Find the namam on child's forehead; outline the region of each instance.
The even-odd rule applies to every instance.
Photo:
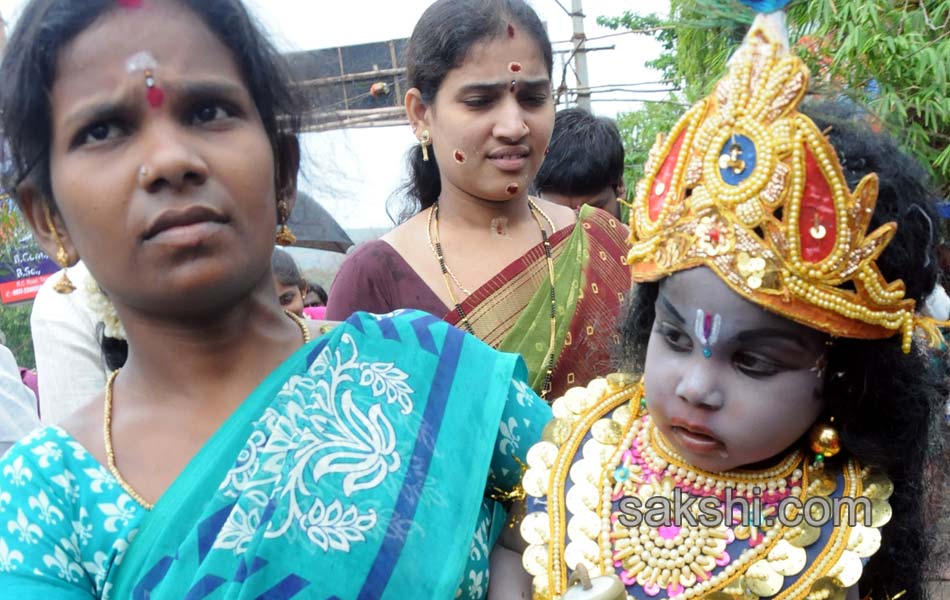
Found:
[[[712,348],[718,341],[722,323],[722,319],[719,314],[708,313],[701,309],[697,309],[694,327],[694,332],[699,342],[703,348],[703,354],[707,359],[712,357]]]

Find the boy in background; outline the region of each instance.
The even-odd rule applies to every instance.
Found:
[[[625,197],[626,191],[623,179],[624,161],[624,149],[618,128],[612,120],[595,116],[583,109],[571,108],[557,112],[548,152],[534,182],[535,191],[543,198],[577,210],[585,203],[606,211],[622,222],[620,200]]]

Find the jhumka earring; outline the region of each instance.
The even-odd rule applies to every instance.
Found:
[[[294,244],[297,240],[291,229],[287,224],[290,216],[290,211],[288,203],[284,200],[278,201],[279,227],[276,237],[276,244],[283,246],[289,246]]]
[[[290,218],[290,208],[286,200],[282,200],[276,204],[279,217],[280,226],[277,230],[277,244],[281,246],[291,246],[297,242],[297,237],[287,224],[287,222]]]
[[[431,142],[431,135],[428,129],[424,130],[423,131],[419,142],[421,147],[423,157],[423,161],[429,161],[428,147]]]
[[[810,447],[815,453],[814,464],[817,466],[822,466],[825,459],[830,458],[836,455],[840,452],[840,441],[838,431],[833,425],[834,417],[831,417],[828,422],[815,423],[809,431],[809,437]]]
[[[48,206],[44,206],[45,219],[48,227],[58,246],[58,250],[54,259],[62,269],[62,274],[59,280],[54,285],[54,290],[61,294],[68,294],[73,292],[76,288],[69,278],[67,272],[67,268],[69,265],[69,256],[59,235],[52,221],[50,212]]]

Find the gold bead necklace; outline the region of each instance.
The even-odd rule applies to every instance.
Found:
[[[109,376],[106,384],[105,393],[103,434],[107,460],[107,467],[124,491],[147,511],[153,510],[154,504],[147,501],[123,478],[116,465],[114,448],[112,440],[112,411],[114,382],[121,369],[115,369]],[[311,334],[304,319],[293,313],[285,311],[286,315],[292,319],[299,327],[305,344],[311,342]]]
[[[427,239],[431,250],[438,261],[442,270],[443,278],[448,275],[459,289],[464,293],[466,297],[471,295],[471,291],[464,287],[459,280],[446,264],[443,257],[440,242],[438,238],[438,229],[436,225],[436,242],[433,241],[432,231],[433,219],[437,222],[438,203],[431,205],[429,211],[427,225]],[[451,286],[446,279],[446,285],[452,298],[455,303],[455,298]]]
[[[541,367],[545,369],[545,375],[540,394],[544,399],[550,391],[554,365],[556,333],[556,316],[557,308],[555,286],[555,277],[552,250],[547,231],[541,220],[542,216],[553,234],[556,230],[552,220],[536,205],[532,199],[528,198],[529,209],[541,232],[550,286],[550,325],[549,348]],[[450,276],[458,288],[467,294],[472,295],[462,285],[446,264],[439,237],[438,222],[438,202],[430,206],[427,225],[427,237],[430,247],[439,263],[440,268],[448,293],[458,315],[462,326],[469,334],[476,335],[459,301],[449,280]]]

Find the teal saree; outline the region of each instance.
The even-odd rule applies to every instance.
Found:
[[[453,598],[469,571],[480,515],[502,512],[483,499],[486,487],[513,488],[521,478],[518,462],[538,436],[551,413],[523,381],[526,375],[521,359],[497,351],[424,312],[408,311],[380,317],[360,312],[329,334],[304,347],[268,377],[216,433],[147,514],[138,506],[128,547],[111,562],[93,597],[166,599],[281,598],[360,599]],[[0,589],[39,593],[30,574],[44,565],[43,557],[23,544],[14,546],[20,560],[11,572],[0,571]],[[0,525],[25,513],[29,522],[31,507],[24,495],[0,507]],[[49,524],[36,522],[41,537],[59,537]],[[0,469],[28,452],[14,449],[0,464]],[[500,527],[495,522],[483,544],[490,549]],[[77,511],[48,491],[63,513]],[[0,529],[0,543],[18,544]]]

